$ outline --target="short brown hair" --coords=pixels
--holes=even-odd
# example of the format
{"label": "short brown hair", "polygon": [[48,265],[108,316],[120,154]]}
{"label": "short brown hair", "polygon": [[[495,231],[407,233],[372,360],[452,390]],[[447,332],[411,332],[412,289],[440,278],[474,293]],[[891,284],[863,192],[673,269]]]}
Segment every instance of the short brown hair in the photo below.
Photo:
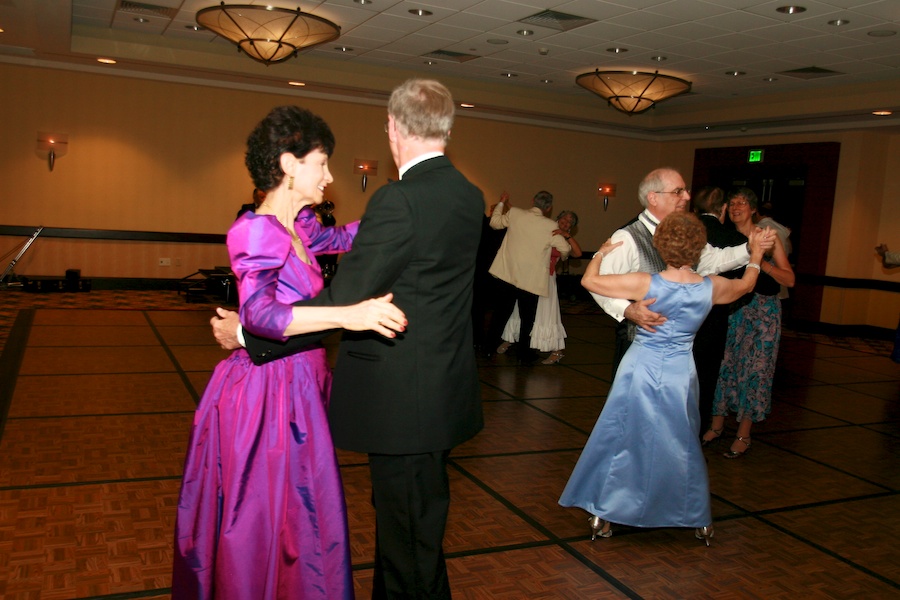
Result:
{"label": "short brown hair", "polygon": [[697,216],[691,213],[678,211],[666,216],[657,228],[653,240],[653,244],[666,264],[678,267],[686,265],[694,266],[698,264],[700,256],[707,243],[706,229]]}

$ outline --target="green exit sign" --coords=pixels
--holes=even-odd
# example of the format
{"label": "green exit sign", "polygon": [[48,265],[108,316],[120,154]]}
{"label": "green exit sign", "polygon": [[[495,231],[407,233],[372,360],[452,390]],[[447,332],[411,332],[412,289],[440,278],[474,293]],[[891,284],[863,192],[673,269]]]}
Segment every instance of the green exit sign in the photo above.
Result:
{"label": "green exit sign", "polygon": [[763,149],[757,149],[755,150],[750,150],[748,156],[748,163],[761,163],[763,160]]}

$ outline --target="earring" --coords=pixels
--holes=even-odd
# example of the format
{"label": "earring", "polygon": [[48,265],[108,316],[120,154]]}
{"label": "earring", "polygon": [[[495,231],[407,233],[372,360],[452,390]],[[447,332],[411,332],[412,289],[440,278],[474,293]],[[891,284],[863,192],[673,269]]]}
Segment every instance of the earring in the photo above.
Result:
{"label": "earring", "polygon": [[292,190],[294,185],[294,178],[293,176],[289,176],[288,185],[288,190]]}

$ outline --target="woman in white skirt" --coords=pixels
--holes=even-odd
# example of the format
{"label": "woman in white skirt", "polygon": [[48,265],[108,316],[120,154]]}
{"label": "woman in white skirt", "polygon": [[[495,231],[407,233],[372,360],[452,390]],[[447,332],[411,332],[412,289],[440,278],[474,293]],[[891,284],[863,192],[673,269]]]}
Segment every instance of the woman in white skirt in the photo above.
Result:
{"label": "woman in white skirt", "polygon": [[[541,363],[547,365],[559,363],[564,355],[566,333],[562,323],[556,280],[556,269],[561,255],[555,249],[551,249],[551,258],[549,268],[548,296],[539,296],[534,326],[530,335],[530,347],[542,352],[551,352]],[[569,258],[579,258],[582,254],[581,248],[573,236],[573,232],[578,222],[578,215],[572,211],[562,211],[557,217],[558,228],[554,233],[564,236],[572,247]],[[501,337],[504,341],[497,349],[497,354],[505,354],[512,344],[518,342],[520,319],[517,304],[505,326]]]}

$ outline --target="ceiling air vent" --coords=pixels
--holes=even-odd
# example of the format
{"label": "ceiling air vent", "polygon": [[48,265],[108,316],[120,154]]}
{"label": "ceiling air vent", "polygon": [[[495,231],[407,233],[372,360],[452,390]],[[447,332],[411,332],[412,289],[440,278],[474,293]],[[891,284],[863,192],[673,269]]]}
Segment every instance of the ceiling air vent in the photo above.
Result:
{"label": "ceiling air vent", "polygon": [[843,73],[813,66],[798,69],[780,72],[779,74],[803,79],[814,79],[845,74]]}
{"label": "ceiling air vent", "polygon": [[461,63],[478,58],[481,56],[444,50],[437,50],[423,55],[424,57]]}
{"label": "ceiling air vent", "polygon": [[519,20],[518,22],[531,25],[543,27],[560,31],[568,31],[595,22],[597,20],[550,10],[546,10],[541,12]]}
{"label": "ceiling air vent", "polygon": [[132,14],[144,15],[165,18],[170,20],[174,18],[178,12],[178,8],[165,7],[144,3],[127,0],[120,0],[118,8],[118,11],[126,12]]}

